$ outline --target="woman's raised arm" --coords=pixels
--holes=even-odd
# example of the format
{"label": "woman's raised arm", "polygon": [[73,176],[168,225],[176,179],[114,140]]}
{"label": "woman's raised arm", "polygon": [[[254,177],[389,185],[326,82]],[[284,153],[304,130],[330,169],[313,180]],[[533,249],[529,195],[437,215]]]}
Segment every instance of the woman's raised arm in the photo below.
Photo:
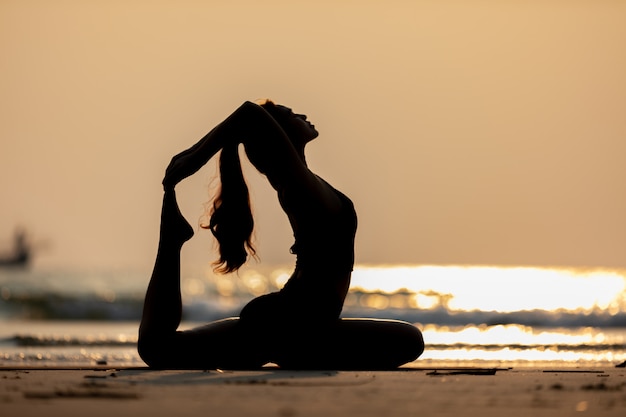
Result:
{"label": "woman's raised arm", "polygon": [[228,117],[209,132],[195,144],[189,148],[173,157],[166,169],[165,175],[162,183],[165,188],[173,187],[181,181],[196,172],[210,160],[227,142],[232,141],[239,143],[243,142],[243,137],[248,134],[247,129],[250,124],[251,119],[258,118],[260,113],[266,113],[261,107],[251,102],[246,101]]}

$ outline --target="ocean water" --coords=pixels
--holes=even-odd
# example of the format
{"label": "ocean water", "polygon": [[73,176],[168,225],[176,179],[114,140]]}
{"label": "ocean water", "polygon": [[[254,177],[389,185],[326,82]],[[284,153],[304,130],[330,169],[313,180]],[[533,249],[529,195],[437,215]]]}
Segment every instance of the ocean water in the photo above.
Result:
{"label": "ocean water", "polygon": [[[393,265],[360,265],[355,268],[351,287],[342,316],[401,319],[414,324],[423,331],[427,351],[412,365],[419,366],[612,366],[626,361],[626,270],[478,266]],[[137,332],[149,271],[111,270],[31,270],[1,269],[0,274],[0,366],[90,366],[98,364],[113,366],[144,366],[136,351]],[[243,305],[253,297],[280,288],[289,276],[290,267],[259,268],[252,266],[233,276],[215,276],[207,266],[182,277],[184,328],[237,314]]]}

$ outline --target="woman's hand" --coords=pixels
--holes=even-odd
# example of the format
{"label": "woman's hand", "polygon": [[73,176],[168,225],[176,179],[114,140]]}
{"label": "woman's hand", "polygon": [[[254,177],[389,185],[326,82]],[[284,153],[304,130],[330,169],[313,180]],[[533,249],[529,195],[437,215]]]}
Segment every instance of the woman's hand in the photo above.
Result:
{"label": "woman's hand", "polygon": [[190,148],[174,156],[166,169],[164,178],[162,182],[165,188],[173,187],[179,183],[179,182],[198,171],[204,164],[200,165],[196,162],[197,158],[191,150]]}

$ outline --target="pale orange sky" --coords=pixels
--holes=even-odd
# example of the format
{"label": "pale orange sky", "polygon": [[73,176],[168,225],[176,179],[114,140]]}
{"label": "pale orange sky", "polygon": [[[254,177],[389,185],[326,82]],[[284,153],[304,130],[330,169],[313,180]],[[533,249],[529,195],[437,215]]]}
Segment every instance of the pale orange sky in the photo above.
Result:
{"label": "pale orange sky", "polygon": [[[356,250],[358,263],[567,265],[626,267],[626,166],[626,2],[602,0],[576,1],[253,1],[0,1],[0,191],[0,246],[7,246],[15,225],[25,225],[37,238],[50,240],[52,246],[37,259],[38,266],[150,267],[156,250],[162,174],[171,156],[194,142],[244,101],[268,96],[307,114],[322,134],[308,149],[311,168],[355,200],[360,222]],[[291,231],[270,189],[255,172],[249,172],[258,226],[259,253],[264,264],[290,262]],[[214,165],[179,186],[179,197],[185,214],[193,224],[201,214]],[[186,264],[212,261],[210,233],[201,231],[184,254]]]}

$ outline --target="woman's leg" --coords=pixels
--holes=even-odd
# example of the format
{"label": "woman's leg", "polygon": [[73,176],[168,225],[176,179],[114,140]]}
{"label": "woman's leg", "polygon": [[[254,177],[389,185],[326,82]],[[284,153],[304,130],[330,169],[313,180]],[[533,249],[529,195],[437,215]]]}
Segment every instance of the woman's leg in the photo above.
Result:
{"label": "woman's leg", "polygon": [[418,358],[424,350],[424,342],[421,332],[414,326],[406,322],[392,320],[356,319],[341,319],[331,324],[317,327],[313,326],[305,326],[280,336],[283,340],[279,344],[282,348],[276,361],[282,368],[293,369],[329,369],[352,370],[385,370],[394,369]]}
{"label": "woman's leg", "polygon": [[332,307],[334,298],[327,295],[333,293],[332,289],[315,286],[298,287],[297,291],[292,286],[288,292],[281,291],[260,296],[248,303],[240,313],[241,323],[251,329],[260,333],[260,338],[266,341],[273,341],[272,361],[285,368],[297,369],[393,369],[418,358],[425,348],[422,335],[418,328],[409,323],[395,320],[359,319],[338,319]]}
{"label": "woman's leg", "polygon": [[180,286],[180,252],[184,243],[193,236],[193,230],[181,214],[177,204],[174,190],[170,188],[165,191],[161,216],[160,237],[155,265],[145,298],[143,313],[139,330],[138,351],[143,360],[152,367],[161,368],[189,368],[198,369],[259,367],[267,362],[265,352],[255,346],[253,333],[241,326],[237,318],[225,319],[195,329],[184,331],[177,331],[182,315],[182,306]]}
{"label": "woman's leg", "polygon": [[171,339],[175,334],[180,323],[182,315],[182,304],[180,286],[180,254],[183,244],[194,235],[191,227],[181,214],[177,204],[174,188],[165,189],[162,206],[159,242],[155,264],[145,298],[142,318],[139,330],[139,354],[149,363],[154,353],[156,342]]}
{"label": "woman's leg", "polygon": [[169,334],[174,333],[180,323],[182,312],[182,305],[180,287],[180,252],[184,243],[193,236],[193,230],[179,211],[174,190],[169,188],[164,195],[161,215],[160,234],[157,255],[151,279],[147,290],[140,329],[140,335]]}

